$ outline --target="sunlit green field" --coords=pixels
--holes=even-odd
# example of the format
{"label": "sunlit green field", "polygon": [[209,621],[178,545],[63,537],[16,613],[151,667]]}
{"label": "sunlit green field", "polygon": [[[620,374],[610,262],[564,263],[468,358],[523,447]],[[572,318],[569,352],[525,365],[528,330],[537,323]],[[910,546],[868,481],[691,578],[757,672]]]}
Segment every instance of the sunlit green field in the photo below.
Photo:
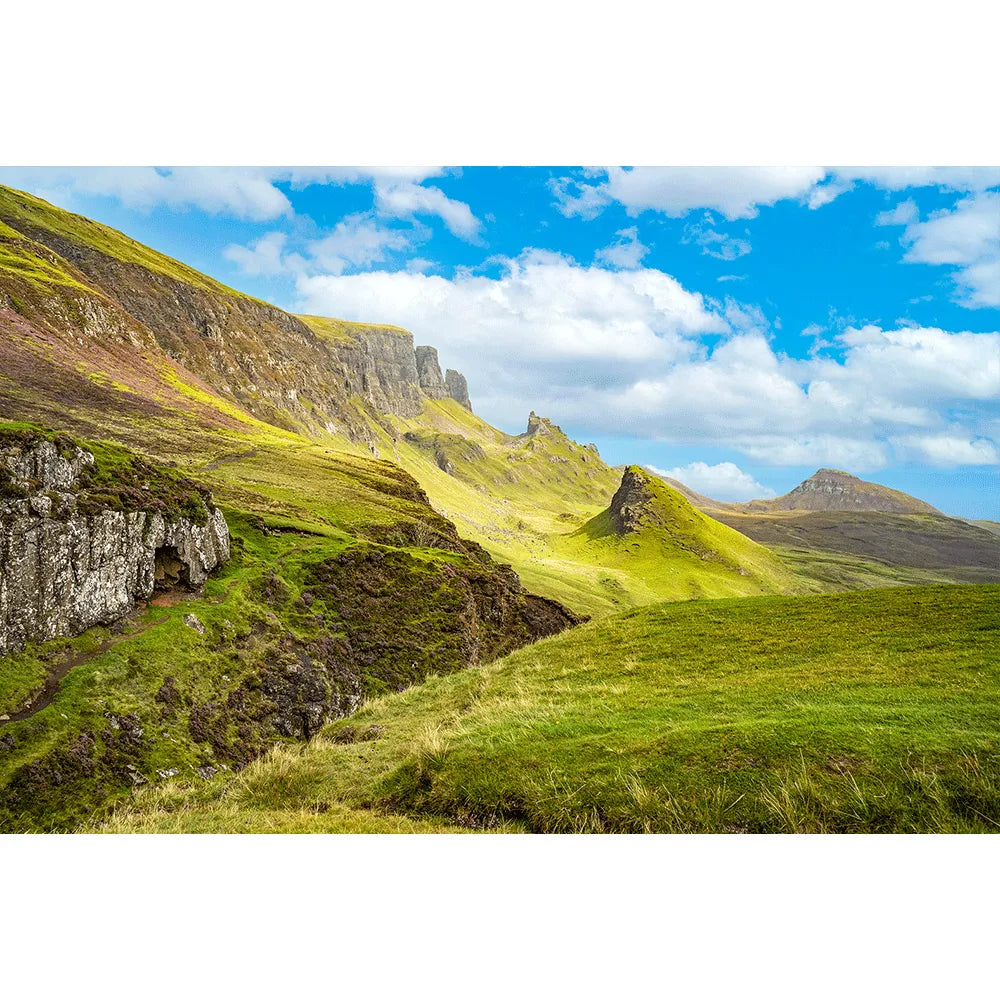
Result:
{"label": "sunlit green field", "polygon": [[283,747],[231,778],[195,785],[174,784],[140,793],[102,830],[128,832],[433,829],[559,832],[983,832],[1000,830],[1000,586],[940,586],[818,596],[746,598],[656,605],[590,623],[495,662],[370,702],[349,720],[331,726],[304,748]]}

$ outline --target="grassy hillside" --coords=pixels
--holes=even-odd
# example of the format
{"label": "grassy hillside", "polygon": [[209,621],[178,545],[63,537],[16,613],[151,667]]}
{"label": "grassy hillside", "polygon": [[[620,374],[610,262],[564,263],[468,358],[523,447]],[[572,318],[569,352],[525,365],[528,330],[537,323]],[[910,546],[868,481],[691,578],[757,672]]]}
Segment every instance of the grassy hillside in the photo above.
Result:
{"label": "grassy hillside", "polygon": [[[18,266],[16,262],[4,259],[3,252],[8,252],[26,237],[36,241],[42,233],[51,234],[67,247],[88,247],[122,263],[138,265],[154,274],[176,279],[194,287],[241,298],[245,296],[186,265],[139,243],[120,232],[84,217],[58,208],[30,194],[0,185],[0,240],[11,241],[6,248],[0,243],[0,269]],[[38,280],[47,280],[41,275]]]}
{"label": "grassy hillside", "polygon": [[[198,482],[211,486],[233,535],[233,557],[199,595],[180,591],[162,594],[110,628],[93,628],[80,636],[37,644],[0,662],[0,831],[64,829],[96,813],[136,784],[157,783],[176,773],[201,775],[242,767],[278,740],[303,738],[325,718],[348,714],[364,697],[409,686],[425,677],[490,659],[552,630],[550,609],[521,593],[507,571],[458,537],[452,525],[431,509],[417,483],[392,463],[327,450],[304,441],[260,436],[210,460],[194,451]],[[182,468],[159,470],[137,461],[116,445],[81,440],[99,458],[92,481],[109,495],[130,487],[140,497],[172,500],[180,473],[191,471],[191,454]],[[0,425],[0,442],[40,433],[29,425]],[[52,678],[58,680],[55,698],[32,708]],[[205,431],[200,444],[224,444]],[[194,614],[203,632],[184,620]],[[133,485],[121,471],[141,476]]]}
{"label": "grassy hillside", "polygon": [[448,829],[552,831],[817,832],[980,832],[1000,830],[1000,586],[895,589],[805,597],[770,597],[662,604],[597,621],[517,652],[503,660],[368,703],[353,719],[333,725],[303,748],[282,748],[232,779],[143,790],[102,829],[108,832]]}
{"label": "grassy hillside", "polygon": [[420,481],[435,507],[500,560],[511,563],[530,589],[559,600],[583,614],[598,616],[660,600],[782,592],[809,588],[763,547],[696,510],[685,498],[656,479],[659,522],[637,537],[621,539],[608,529],[607,508],[622,479],[622,470],[608,467],[593,448],[572,442],[556,425],[532,414],[527,433],[515,436],[503,434],[452,400],[428,401],[420,417],[392,422],[398,435],[385,438],[385,452]]}

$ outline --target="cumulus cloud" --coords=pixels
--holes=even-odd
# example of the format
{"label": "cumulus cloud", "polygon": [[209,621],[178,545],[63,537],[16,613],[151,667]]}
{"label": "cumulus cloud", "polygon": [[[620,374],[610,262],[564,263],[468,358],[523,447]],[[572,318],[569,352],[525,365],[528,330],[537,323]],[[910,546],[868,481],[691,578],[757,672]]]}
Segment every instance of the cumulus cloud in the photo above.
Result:
{"label": "cumulus cloud", "polygon": [[618,239],[610,245],[598,251],[595,256],[596,260],[616,268],[625,269],[634,269],[638,267],[643,257],[649,252],[649,248],[639,240],[637,227],[629,227],[616,233]]}
{"label": "cumulus cloud", "polygon": [[651,465],[646,467],[657,475],[679,481],[692,490],[713,499],[728,501],[744,501],[759,498],[770,498],[776,495],[774,490],[759,483],[750,475],[744,472],[733,462],[724,462],[713,465],[696,461],[685,466],[664,470]]}
{"label": "cumulus cloud", "polygon": [[546,251],[528,250],[516,258],[501,260],[505,272],[498,279],[463,271],[451,279],[433,275],[383,271],[341,276],[329,275],[301,277],[298,288],[304,308],[347,318],[363,317],[396,323],[469,362],[469,369],[491,364],[489,382],[493,387],[511,386],[559,372],[562,367],[573,369],[572,379],[606,383],[630,378],[632,370],[656,359],[662,361],[689,354],[697,334],[726,329],[723,319],[707,308],[702,296],[687,291],[674,278],[653,269],[611,271],[603,268],[581,266],[568,257]]}
{"label": "cumulus cloud", "polygon": [[[430,237],[429,231],[421,227],[404,230],[387,227],[369,213],[357,213],[341,219],[331,231],[320,237],[300,241],[301,252],[287,252],[288,236],[282,232],[271,232],[245,246],[232,244],[224,249],[223,255],[248,275],[310,274],[321,273],[339,275],[352,268],[361,268],[384,263]],[[423,265],[430,266],[430,262],[422,261]]]}
{"label": "cumulus cloud", "polygon": [[961,465],[989,465],[1000,464],[1000,450],[995,442],[985,438],[976,438],[970,439],[967,433],[944,433],[933,435],[900,437],[894,442],[897,453],[906,458],[939,466],[950,467]]}
{"label": "cumulus cloud", "polygon": [[482,224],[467,204],[448,197],[439,187],[425,186],[424,181],[448,172],[442,167],[111,167],[48,168],[0,167],[0,182],[31,191],[64,207],[71,207],[74,194],[114,197],[129,207],[147,211],[161,204],[176,209],[199,209],[205,212],[254,221],[268,221],[294,214],[291,203],[277,184],[283,182],[298,190],[313,184],[371,185],[375,210],[384,217],[409,219],[418,216],[439,217],[452,234],[473,242],[480,239]]}
{"label": "cumulus cloud", "polygon": [[974,167],[952,166],[936,167],[877,166],[873,167],[836,167],[833,172],[837,180],[845,184],[857,182],[868,183],[885,190],[896,191],[911,187],[936,187],[947,190],[977,192],[1000,186],[1000,167]]}
{"label": "cumulus cloud", "polygon": [[[642,267],[616,271],[582,265],[560,254],[532,250],[506,262],[499,278],[464,271],[453,277],[397,272],[303,276],[297,286],[304,311],[400,324],[440,348],[443,357],[468,375],[480,414],[510,429],[533,407],[588,433],[642,436],[671,443],[733,448],[752,458],[774,464],[834,465],[861,472],[883,467],[895,456],[916,455],[914,441],[944,436],[986,443],[936,452],[942,460],[986,457],[997,441],[1000,410],[1000,333],[981,334],[926,328],[848,327],[832,338],[833,351],[799,360],[774,352],[767,318],[753,305],[707,300],[660,271]],[[705,334],[723,335],[712,347]]]}
{"label": "cumulus cloud", "polygon": [[237,266],[243,273],[253,276],[272,276],[284,273],[293,266],[284,252],[287,241],[287,234],[279,231],[273,231],[265,234],[246,246],[231,244],[223,250],[223,256]]}
{"label": "cumulus cloud", "polygon": [[355,214],[342,219],[329,234],[308,244],[307,252],[316,269],[328,273],[341,274],[350,267],[367,267],[384,262],[394,253],[400,253],[409,249],[417,239],[427,239],[427,233],[412,234],[396,229],[386,227],[375,219],[365,214]]}
{"label": "cumulus cloud", "polygon": [[883,226],[904,226],[916,221],[919,217],[919,210],[913,199],[908,199],[895,206],[892,210],[879,213],[876,217],[876,225]]}
{"label": "cumulus cloud", "polygon": [[902,190],[908,187],[937,187],[945,190],[981,192],[1000,185],[1000,167],[806,167],[611,167],[599,172],[585,171],[582,177],[568,176],[553,178],[549,183],[558,210],[565,215],[592,219],[611,203],[621,204],[631,216],[648,210],[680,218],[695,210],[712,210],[731,220],[756,217],[760,208],[791,198],[817,210],[861,182],[891,191]]}
{"label": "cumulus cloud", "polygon": [[756,217],[759,205],[772,205],[785,198],[802,199],[825,178],[826,171],[817,167],[638,167],[629,169],[613,167],[607,169],[605,179],[598,183],[588,183],[570,178],[556,178],[550,186],[562,214],[592,218],[607,204],[613,201],[620,203],[631,216],[650,209],[672,217],[680,217],[696,209],[712,209],[730,220]]}
{"label": "cumulus cloud", "polygon": [[960,289],[960,302],[973,307],[1000,307],[1000,192],[986,191],[961,199],[952,209],[935,213],[923,222],[914,217],[909,219],[900,241],[907,247],[903,260],[936,265],[950,265],[956,267],[955,279]]}
{"label": "cumulus cloud", "polygon": [[409,181],[379,179],[375,185],[375,202],[377,211],[386,217],[411,218],[421,215],[439,216],[451,233],[467,241],[475,242],[479,240],[482,224],[466,203],[449,198],[437,187],[428,187]]}

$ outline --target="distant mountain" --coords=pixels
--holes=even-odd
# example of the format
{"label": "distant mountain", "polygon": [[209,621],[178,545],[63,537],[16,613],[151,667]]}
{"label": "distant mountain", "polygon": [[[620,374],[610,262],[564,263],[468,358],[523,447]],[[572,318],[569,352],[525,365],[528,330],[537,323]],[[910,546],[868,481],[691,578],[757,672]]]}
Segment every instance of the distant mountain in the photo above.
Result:
{"label": "distant mountain", "polygon": [[[854,510],[863,510],[905,514],[910,513],[941,514],[938,510],[925,502],[899,491],[874,483],[868,482],[840,470],[822,468],[788,493],[775,499],[752,501],[742,507],[749,510]],[[732,505],[721,505],[723,509]]]}
{"label": "distant mountain", "polygon": [[763,545],[770,547],[801,575],[828,586],[853,587],[944,582],[1000,582],[1000,535],[994,522],[976,522],[948,517],[922,500],[838,470],[822,468],[783,497],[728,504],[705,497],[679,484],[674,484],[701,511]]}

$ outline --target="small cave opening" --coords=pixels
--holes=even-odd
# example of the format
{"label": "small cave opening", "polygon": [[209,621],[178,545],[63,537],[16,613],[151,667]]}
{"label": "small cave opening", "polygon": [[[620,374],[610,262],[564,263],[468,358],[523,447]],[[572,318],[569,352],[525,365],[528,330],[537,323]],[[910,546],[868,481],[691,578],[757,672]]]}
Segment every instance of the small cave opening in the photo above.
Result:
{"label": "small cave opening", "polygon": [[156,550],[154,561],[154,591],[166,591],[190,588],[190,581],[189,568],[181,558],[178,549],[172,546],[162,546]]}

